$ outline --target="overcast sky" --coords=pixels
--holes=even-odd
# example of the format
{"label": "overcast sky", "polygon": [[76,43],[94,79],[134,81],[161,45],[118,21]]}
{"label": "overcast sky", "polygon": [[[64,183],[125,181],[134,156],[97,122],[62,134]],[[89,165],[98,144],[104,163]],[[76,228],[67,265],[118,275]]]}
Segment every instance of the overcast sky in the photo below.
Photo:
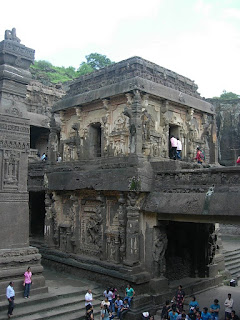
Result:
{"label": "overcast sky", "polygon": [[219,96],[225,90],[240,94],[240,0],[120,0],[56,0],[13,0],[2,2],[0,6],[1,10],[0,29],[0,41],[4,39],[4,30],[16,27],[18,36],[23,44],[36,50],[35,56],[36,60],[46,60],[57,66],[72,66],[77,68],[81,62],[85,60],[85,55],[96,52],[106,55],[113,61],[117,62],[133,56],[139,56],[194,80],[199,87],[198,91],[205,97]]}

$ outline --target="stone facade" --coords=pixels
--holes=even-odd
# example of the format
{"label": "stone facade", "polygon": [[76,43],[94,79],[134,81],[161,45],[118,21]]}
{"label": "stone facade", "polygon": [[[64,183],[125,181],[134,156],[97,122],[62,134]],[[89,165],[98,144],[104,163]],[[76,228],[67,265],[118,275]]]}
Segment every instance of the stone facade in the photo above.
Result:
{"label": "stone facade", "polygon": [[[223,185],[235,180],[236,172],[223,172],[213,168],[217,163],[216,117],[212,105],[201,99],[196,90],[196,85],[190,80],[138,57],[134,57],[77,79],[71,84],[66,96],[53,106],[54,115],[51,121],[49,164],[45,168],[44,180],[46,213],[44,235],[47,246],[44,250],[44,257],[53,264],[58,265],[60,260],[74,270],[81,269],[88,277],[124,288],[127,281],[131,282],[138,293],[140,302],[141,293],[148,293],[148,303],[153,305],[162,301],[158,297],[154,303],[151,293],[160,298],[162,292],[168,290],[168,282],[186,277],[201,278],[222,279],[221,273],[224,269],[224,261],[218,243],[218,234],[213,225],[225,212],[218,213],[219,208],[216,203],[225,193]],[[183,144],[182,157],[184,161],[169,160],[169,139],[172,134],[179,137]],[[206,156],[205,169],[193,162],[197,145],[204,149]],[[229,197],[226,206],[236,196],[234,187],[225,194]],[[57,135],[56,114],[60,114],[61,127],[60,136]],[[56,163],[57,153],[62,155],[63,162]],[[235,216],[235,207],[229,211],[229,216]],[[138,307],[137,300],[134,307]]]}
{"label": "stone facade", "polygon": [[33,270],[36,275],[35,292],[46,291],[45,283],[40,262],[40,255],[36,248],[29,247],[29,217],[27,183],[28,161],[28,156],[30,148],[30,124],[25,111],[25,99],[27,87],[31,77],[29,67],[34,58],[34,50],[28,48],[21,44],[19,38],[16,37],[16,30],[12,28],[12,31],[7,30],[5,36],[5,40],[0,43],[0,169],[0,218],[1,222],[0,239],[0,300],[5,299],[5,288],[8,282],[14,278],[16,291],[22,291],[22,283],[23,273],[30,262]]}

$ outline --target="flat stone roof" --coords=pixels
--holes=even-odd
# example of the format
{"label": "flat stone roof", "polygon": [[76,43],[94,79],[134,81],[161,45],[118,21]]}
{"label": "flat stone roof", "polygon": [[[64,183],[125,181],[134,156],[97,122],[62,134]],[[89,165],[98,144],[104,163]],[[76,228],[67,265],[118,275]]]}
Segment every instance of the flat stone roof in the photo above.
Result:
{"label": "flat stone roof", "polygon": [[184,105],[210,113],[215,113],[211,104],[202,99],[200,95],[197,91],[197,85],[191,80],[172,71],[157,65],[151,62],[138,57],[133,57],[126,60],[111,65],[86,75],[82,76],[75,80],[70,84],[70,88],[65,97],[54,105],[53,111],[58,111],[81,105],[95,101],[123,94],[136,89],[146,93]]}

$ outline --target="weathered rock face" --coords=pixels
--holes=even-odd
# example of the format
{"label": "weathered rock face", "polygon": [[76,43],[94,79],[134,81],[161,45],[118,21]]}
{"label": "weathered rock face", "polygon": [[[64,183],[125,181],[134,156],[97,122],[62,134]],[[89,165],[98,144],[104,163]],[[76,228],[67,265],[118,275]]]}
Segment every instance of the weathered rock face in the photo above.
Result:
{"label": "weathered rock face", "polygon": [[[16,37],[16,29],[11,31],[7,30],[5,36],[5,40],[0,43],[0,169],[0,219],[1,223],[0,236],[0,292],[4,292],[6,284],[14,277],[16,285],[16,291],[22,290],[22,271],[27,268],[29,262],[31,262],[34,271],[38,277],[35,287],[44,289],[44,279],[41,274],[42,270],[40,263],[40,255],[36,253],[39,250],[29,247],[29,217],[27,185],[28,157],[30,146],[30,123],[26,116],[25,98],[28,84],[30,80],[29,66],[33,61],[35,51],[20,44],[20,39]],[[5,298],[2,294],[0,299]]]}
{"label": "weathered rock face", "polygon": [[216,113],[216,119],[218,136],[219,152],[219,163],[222,165],[236,165],[237,158],[240,154],[240,99],[230,100],[208,99],[215,107]]}

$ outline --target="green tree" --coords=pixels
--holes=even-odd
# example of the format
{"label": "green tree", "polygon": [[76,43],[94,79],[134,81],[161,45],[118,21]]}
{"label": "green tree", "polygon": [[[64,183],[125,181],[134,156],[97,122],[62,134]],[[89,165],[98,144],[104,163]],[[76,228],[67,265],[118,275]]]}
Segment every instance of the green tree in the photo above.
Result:
{"label": "green tree", "polygon": [[223,90],[222,94],[220,95],[219,99],[223,100],[238,99],[240,96],[232,92],[226,92],[226,90]]}
{"label": "green tree", "polygon": [[97,70],[114,63],[108,58],[104,55],[97,53],[92,53],[86,56],[85,57],[87,61],[87,64],[91,66],[94,70]]}
{"label": "green tree", "polygon": [[79,76],[93,72],[94,70],[88,63],[84,62],[83,61],[80,65],[80,68],[79,66],[77,73],[78,73],[78,77]]}

